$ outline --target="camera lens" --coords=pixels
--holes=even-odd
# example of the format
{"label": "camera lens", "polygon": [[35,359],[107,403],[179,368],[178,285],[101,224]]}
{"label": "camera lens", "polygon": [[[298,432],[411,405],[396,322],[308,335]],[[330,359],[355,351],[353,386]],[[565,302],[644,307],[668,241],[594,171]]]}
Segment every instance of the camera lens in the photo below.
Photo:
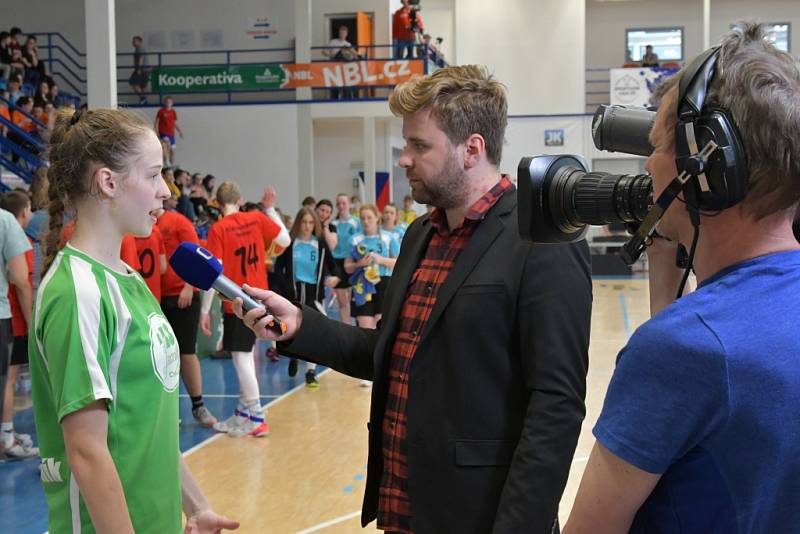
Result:
{"label": "camera lens", "polygon": [[548,243],[574,241],[582,238],[588,225],[604,225],[614,223],[639,223],[645,218],[652,204],[652,181],[649,175],[617,175],[600,172],[587,172],[584,164],[573,156],[540,156],[523,159],[518,168],[519,199],[519,225],[521,235],[535,242]]}
{"label": "camera lens", "polygon": [[597,108],[593,118],[592,127],[592,135],[596,149],[612,152],[619,152],[636,155],[648,156],[652,153],[653,148],[649,141],[649,134],[656,116],[656,112],[642,107],[633,107],[617,105],[608,106],[602,105]]}

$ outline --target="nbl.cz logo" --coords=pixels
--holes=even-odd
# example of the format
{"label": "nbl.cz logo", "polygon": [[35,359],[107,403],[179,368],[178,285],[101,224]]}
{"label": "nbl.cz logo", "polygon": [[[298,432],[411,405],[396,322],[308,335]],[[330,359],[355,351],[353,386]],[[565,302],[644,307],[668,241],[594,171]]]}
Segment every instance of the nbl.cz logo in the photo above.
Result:
{"label": "nbl.cz logo", "polygon": [[152,312],[148,317],[151,347],[151,355],[154,372],[166,391],[171,392],[178,388],[180,373],[180,354],[177,340],[171,327],[164,316]]}

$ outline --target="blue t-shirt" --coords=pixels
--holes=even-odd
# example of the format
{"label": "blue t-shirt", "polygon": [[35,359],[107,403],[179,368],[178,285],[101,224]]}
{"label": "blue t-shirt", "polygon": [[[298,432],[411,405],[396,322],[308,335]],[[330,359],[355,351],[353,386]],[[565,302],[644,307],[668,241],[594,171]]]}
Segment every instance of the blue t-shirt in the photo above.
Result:
{"label": "blue t-shirt", "polygon": [[[374,253],[381,256],[389,258],[396,258],[399,254],[400,245],[394,234],[380,229],[378,235],[367,236],[362,233],[356,234],[351,240],[351,244],[352,258],[357,259],[363,257],[363,254],[355,254],[354,248],[361,245],[366,253]],[[381,277],[391,276],[393,270],[380,264],[379,269],[379,273]]]}
{"label": "blue t-shirt", "polygon": [[293,272],[294,282],[303,282],[309,284],[316,284],[320,257],[318,239],[313,235],[310,241],[303,241],[298,238],[293,243],[292,250]]}
{"label": "blue t-shirt", "polygon": [[362,232],[362,228],[360,220],[351,216],[347,220],[336,219],[329,224],[333,226],[337,234],[338,238],[337,246],[332,252],[333,257],[337,259],[343,259],[350,256],[352,237],[358,233]]}
{"label": "blue t-shirt", "polygon": [[7,265],[10,260],[26,252],[31,249],[31,245],[20,225],[13,214],[0,208],[0,319],[11,319],[11,310],[8,295]]}
{"label": "blue t-shirt", "polygon": [[770,254],[731,266],[704,282],[698,290],[678,300],[639,328],[621,352],[594,435],[601,444],[623,460],[649,473],[663,474],[657,486],[638,512],[630,532],[690,533],[709,532],[767,533],[795,531],[800,523],[800,307],[800,250]]}

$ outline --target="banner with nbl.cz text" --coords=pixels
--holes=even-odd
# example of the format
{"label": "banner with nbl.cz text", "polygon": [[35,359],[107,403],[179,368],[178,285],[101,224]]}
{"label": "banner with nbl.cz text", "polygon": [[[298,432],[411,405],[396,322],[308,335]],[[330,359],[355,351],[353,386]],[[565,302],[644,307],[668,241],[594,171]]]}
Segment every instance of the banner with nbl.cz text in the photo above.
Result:
{"label": "banner with nbl.cz text", "polygon": [[282,64],[161,67],[151,70],[151,87],[154,92],[175,93],[237,90],[292,89],[301,87],[330,88],[354,86],[378,86],[395,85],[406,81],[416,75],[424,75],[424,64],[422,60],[364,60],[345,62],[323,62],[303,64]]}

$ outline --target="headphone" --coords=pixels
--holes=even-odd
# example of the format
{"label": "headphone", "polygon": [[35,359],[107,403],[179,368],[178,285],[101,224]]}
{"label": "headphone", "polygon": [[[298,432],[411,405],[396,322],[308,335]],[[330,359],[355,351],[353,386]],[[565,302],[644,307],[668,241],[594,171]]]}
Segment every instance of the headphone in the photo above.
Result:
{"label": "headphone", "polygon": [[[685,183],[683,191],[690,208],[694,207],[700,210],[717,212],[731,207],[742,201],[747,193],[748,183],[747,157],[734,121],[726,110],[714,106],[706,107],[705,103],[710,84],[715,74],[715,68],[721,49],[717,46],[701,54],[687,68],[680,82],[678,106],[678,124],[675,131],[676,165],[679,173],[685,172],[695,178]],[[710,140],[718,146],[705,161],[699,155]]]}

